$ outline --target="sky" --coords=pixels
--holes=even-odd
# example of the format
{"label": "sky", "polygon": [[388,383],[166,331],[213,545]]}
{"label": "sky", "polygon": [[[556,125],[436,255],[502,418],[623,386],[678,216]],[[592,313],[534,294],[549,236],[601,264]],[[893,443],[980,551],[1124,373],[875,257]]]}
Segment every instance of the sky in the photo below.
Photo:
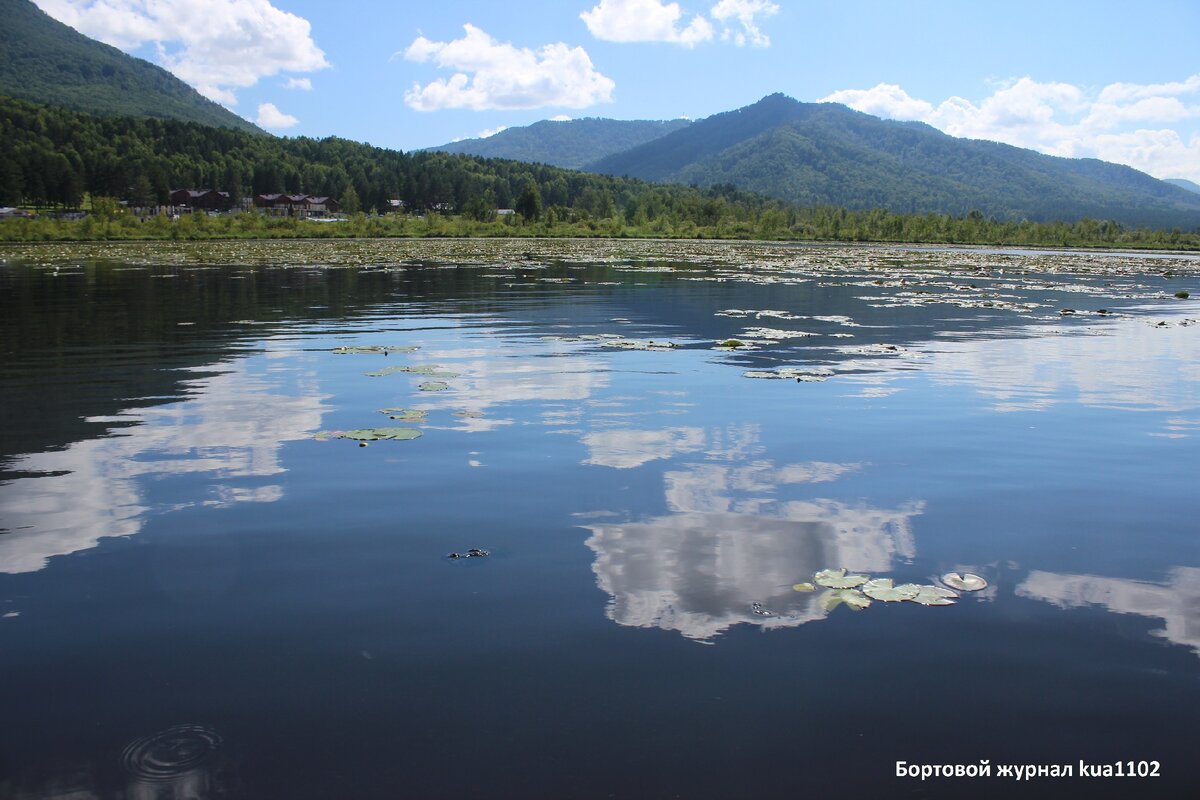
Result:
{"label": "sky", "polygon": [[924,121],[952,135],[1000,141],[1066,157],[1095,157],[1132,166],[1161,178],[1200,178],[1200,3],[1194,0],[1008,2],[747,0],[544,0],[413,2],[409,0],[34,0],[44,11],[84,33],[165,67],[209,97],[275,134],[291,136],[338,136],[401,150],[419,149],[553,118],[695,119],[744,106],[776,91],[806,102],[840,102],[879,117]]}

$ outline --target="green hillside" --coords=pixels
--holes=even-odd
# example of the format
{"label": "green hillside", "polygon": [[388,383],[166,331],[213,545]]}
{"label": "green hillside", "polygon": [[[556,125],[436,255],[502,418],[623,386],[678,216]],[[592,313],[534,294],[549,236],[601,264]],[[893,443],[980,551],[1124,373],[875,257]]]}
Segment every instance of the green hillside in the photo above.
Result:
{"label": "green hillside", "polygon": [[273,137],[173,120],[97,116],[0,96],[0,205],[26,204],[77,207],[85,194],[120,198],[135,206],[165,203],[171,188],[200,187],[229,191],[235,198],[261,193],[287,192],[331,196],[366,211],[387,211],[390,199],[401,199],[410,211],[435,210],[487,219],[498,208],[522,208],[522,194],[535,190],[539,208],[561,220],[625,218],[637,214],[711,225],[721,219],[746,220],[783,203],[743,193],[712,192],[566,170],[553,166],[425,151],[404,153],[337,138],[322,139]]}
{"label": "green hillside", "polygon": [[467,139],[428,149],[437,151],[517,160],[577,169],[607,156],[641,145],[688,126],[687,120],[659,121],[628,121],[594,118],[564,121],[542,121],[526,127],[510,128],[486,138]]}
{"label": "green hillside", "polygon": [[1179,178],[1173,178],[1171,179],[1163,179],[1168,183],[1178,186],[1192,192],[1200,194],[1200,185],[1187,179]]}
{"label": "green hillside", "polygon": [[28,0],[0,0],[0,94],[93,113],[182,120],[262,134],[261,129],[206,98],[162,68],[91,39],[48,16]]}
{"label": "green hillside", "polygon": [[1124,224],[1193,229],[1200,224],[1200,196],[1127,167],[1089,159],[1062,159],[998,143],[954,138],[921,123],[887,121],[834,104],[805,104],[777,94],[745,108],[710,117],[656,140],[597,161],[588,168],[601,173],[704,186],[724,184],[805,205],[828,204],[854,209],[884,208],[897,213],[934,213],[965,214],[973,210],[1002,218],[1039,220],[1093,218],[1118,220]]}

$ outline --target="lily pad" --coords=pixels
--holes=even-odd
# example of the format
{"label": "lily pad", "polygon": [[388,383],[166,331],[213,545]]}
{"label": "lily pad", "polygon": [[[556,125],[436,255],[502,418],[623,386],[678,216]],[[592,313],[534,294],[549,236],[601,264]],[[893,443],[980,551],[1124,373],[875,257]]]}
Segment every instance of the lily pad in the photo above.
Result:
{"label": "lily pad", "polygon": [[815,591],[815,586],[813,583],[805,582],[793,584],[793,590],[799,592],[811,592]]}
{"label": "lily pad", "polygon": [[418,351],[418,346],[342,346],[331,349],[333,354],[385,354],[393,352],[401,352],[408,353]]}
{"label": "lily pad", "polygon": [[820,596],[819,600],[823,609],[827,612],[831,612],[838,606],[844,604],[852,610],[859,611],[870,606],[872,601],[858,589],[831,589]]}
{"label": "lily pad", "polygon": [[392,419],[397,420],[412,421],[423,420],[428,417],[428,412],[423,410],[400,408],[388,408],[384,409],[379,409],[379,413],[387,414]]}
{"label": "lily pad", "polygon": [[910,600],[926,606],[937,606],[954,605],[958,594],[952,590],[932,585],[920,585],[918,594]]}
{"label": "lily pad", "polygon": [[744,372],[742,376],[750,378],[794,380],[800,382],[821,382],[826,380],[833,374],[831,370],[820,368],[803,369],[803,368],[784,367],[774,370],[752,370]]}
{"label": "lily pad", "polygon": [[429,392],[444,391],[450,388],[449,384],[442,381],[427,381],[418,385],[418,390]]}
{"label": "lily pad", "polygon": [[666,350],[675,349],[680,346],[672,342],[657,342],[653,340],[645,341],[622,339],[613,339],[602,342],[602,346],[606,347],[633,350]]}
{"label": "lily pad", "polygon": [[322,431],[313,436],[320,440],[326,440],[332,438],[339,438],[355,440],[361,442],[383,440],[409,440],[418,438],[422,436],[422,432],[416,428],[396,427],[378,427],[380,428],[360,429],[345,431]]}
{"label": "lily pad", "polygon": [[980,591],[988,586],[988,582],[980,576],[972,573],[960,573],[952,572],[942,576],[941,579],[942,583],[952,588],[960,591],[969,592]]}
{"label": "lily pad", "polygon": [[846,575],[846,569],[831,570],[827,569],[819,572],[814,576],[814,582],[821,586],[832,589],[849,589],[860,586],[868,581],[867,575]]}
{"label": "lily pad", "polygon": [[372,377],[379,377],[407,371],[404,366],[392,366],[369,372],[364,373],[365,376]]}
{"label": "lily pad", "polygon": [[913,584],[903,584],[896,587],[891,578],[880,578],[867,581],[862,587],[863,593],[876,600],[887,602],[895,602],[914,599],[920,592],[920,586]]}
{"label": "lily pad", "polygon": [[406,373],[420,375],[428,377],[450,378],[459,377],[459,373],[442,369],[436,365],[421,365],[413,366],[401,365],[364,373],[368,377],[377,377],[400,373]]}
{"label": "lily pad", "polygon": [[400,371],[429,377],[450,378],[459,377],[460,373],[455,372],[443,369],[437,365],[423,365],[403,367]]}

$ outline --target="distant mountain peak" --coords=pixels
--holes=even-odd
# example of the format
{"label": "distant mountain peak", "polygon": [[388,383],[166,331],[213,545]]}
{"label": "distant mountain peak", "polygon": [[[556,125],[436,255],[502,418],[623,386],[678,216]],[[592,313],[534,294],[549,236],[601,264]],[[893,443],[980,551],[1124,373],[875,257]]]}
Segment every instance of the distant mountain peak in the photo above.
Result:
{"label": "distant mountain peak", "polygon": [[798,203],[841,206],[853,209],[885,208],[898,213],[944,213],[961,215],[973,210],[1002,218],[1044,221],[1088,217],[1134,225],[1200,227],[1200,199],[1184,184],[1159,181],[1132,168],[1091,159],[1063,159],[1000,143],[956,138],[923,123],[886,120],[833,103],[805,103],[775,92],[747,106],[698,120],[690,126],[628,150],[602,158],[587,167],[593,171],[654,181],[708,186],[724,184]]}

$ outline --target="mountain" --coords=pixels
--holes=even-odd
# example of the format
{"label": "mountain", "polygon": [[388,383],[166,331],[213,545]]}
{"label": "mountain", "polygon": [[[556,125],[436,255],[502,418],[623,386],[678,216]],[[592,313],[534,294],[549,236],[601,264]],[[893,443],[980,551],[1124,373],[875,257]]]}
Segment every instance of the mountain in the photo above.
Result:
{"label": "mountain", "polygon": [[709,186],[723,184],[806,205],[826,204],[858,209],[882,207],[898,213],[949,213],[959,215],[975,210],[997,218],[1041,221],[1084,218],[1111,219],[1130,225],[1194,228],[1200,226],[1200,196],[1127,167],[1091,159],[1066,159],[994,142],[954,138],[922,123],[883,120],[836,104],[801,103],[778,93],[747,107],[709,117],[650,142],[600,159],[585,168],[591,171],[656,181]]}
{"label": "mountain", "polygon": [[1168,183],[1184,188],[1186,190],[1196,193],[1200,193],[1200,185],[1187,179],[1179,178],[1173,178],[1169,179],[1163,179]]}
{"label": "mountain", "polygon": [[686,127],[690,124],[688,120],[658,121],[626,121],[596,118],[563,121],[546,120],[524,127],[506,129],[489,137],[462,140],[429,149],[434,151],[518,160],[576,169],[613,154],[639,146]]}
{"label": "mountain", "polygon": [[29,0],[0,0],[0,94],[91,113],[180,120],[262,134],[263,130],[208,99],[165,70],[89,38],[46,15]]}

